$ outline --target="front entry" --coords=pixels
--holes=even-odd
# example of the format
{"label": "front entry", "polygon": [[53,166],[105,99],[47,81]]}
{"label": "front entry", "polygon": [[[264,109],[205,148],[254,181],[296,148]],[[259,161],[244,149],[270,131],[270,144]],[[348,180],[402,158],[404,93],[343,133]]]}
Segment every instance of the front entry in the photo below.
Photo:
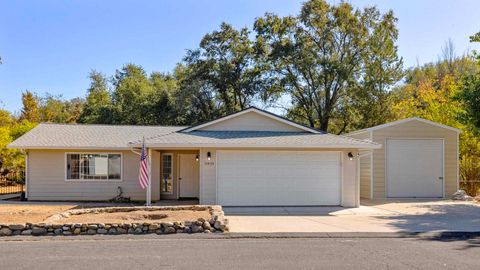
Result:
{"label": "front entry", "polygon": [[199,163],[197,160],[197,154],[178,154],[179,170],[179,174],[178,178],[179,186],[179,198],[199,198]]}

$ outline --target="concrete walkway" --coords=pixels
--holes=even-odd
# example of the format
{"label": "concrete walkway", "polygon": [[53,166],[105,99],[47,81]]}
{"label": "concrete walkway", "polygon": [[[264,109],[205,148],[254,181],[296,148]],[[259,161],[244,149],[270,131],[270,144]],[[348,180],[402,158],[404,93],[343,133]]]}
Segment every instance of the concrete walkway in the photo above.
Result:
{"label": "concrete walkway", "polygon": [[362,201],[362,206],[358,208],[326,207],[223,207],[229,222],[231,232],[244,233],[316,232],[428,232],[449,231],[476,232],[480,231],[480,205],[469,202],[458,202],[447,200],[439,201]]}

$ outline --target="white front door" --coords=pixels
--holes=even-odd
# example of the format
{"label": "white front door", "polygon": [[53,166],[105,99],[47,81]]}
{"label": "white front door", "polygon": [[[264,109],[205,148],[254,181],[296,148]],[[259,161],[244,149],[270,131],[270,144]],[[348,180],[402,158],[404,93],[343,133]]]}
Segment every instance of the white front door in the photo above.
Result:
{"label": "white front door", "polygon": [[292,206],[325,205],[341,205],[341,156],[340,152],[304,151],[217,151],[217,199],[219,204],[226,206]]}
{"label": "white front door", "polygon": [[196,159],[197,154],[179,154],[179,176],[178,181],[179,179],[179,197],[188,198],[199,198],[199,163]]}
{"label": "white front door", "polygon": [[443,197],[443,141],[439,139],[388,139],[386,148],[387,192],[387,196],[392,198],[413,197],[418,198]]}

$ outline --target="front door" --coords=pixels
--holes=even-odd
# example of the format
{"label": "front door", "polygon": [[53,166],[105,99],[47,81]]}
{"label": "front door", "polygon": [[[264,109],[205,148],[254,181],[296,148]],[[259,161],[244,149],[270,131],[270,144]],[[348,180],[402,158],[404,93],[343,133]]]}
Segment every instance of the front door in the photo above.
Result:
{"label": "front door", "polygon": [[199,198],[199,163],[196,159],[197,154],[179,154],[179,198]]}

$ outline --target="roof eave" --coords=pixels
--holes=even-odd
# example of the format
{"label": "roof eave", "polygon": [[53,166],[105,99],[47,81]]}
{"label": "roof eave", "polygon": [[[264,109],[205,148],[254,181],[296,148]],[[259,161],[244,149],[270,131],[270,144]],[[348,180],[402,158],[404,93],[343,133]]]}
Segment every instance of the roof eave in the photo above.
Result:
{"label": "roof eave", "polygon": [[125,146],[127,147],[122,147],[94,146],[42,146],[20,145],[7,145],[8,150],[9,149],[14,149],[35,150],[128,150],[132,147]]}
{"label": "roof eave", "polygon": [[[183,148],[244,148],[287,148],[298,149],[302,148],[309,149],[380,149],[383,145],[377,144],[363,145],[341,144],[333,145],[303,144],[295,144],[291,145],[281,144],[235,144],[227,143],[223,144],[193,143],[180,143],[176,144],[166,143],[146,143],[144,147],[151,148],[176,148],[174,147]],[[130,144],[130,148],[137,148],[143,146],[140,144]]]}

